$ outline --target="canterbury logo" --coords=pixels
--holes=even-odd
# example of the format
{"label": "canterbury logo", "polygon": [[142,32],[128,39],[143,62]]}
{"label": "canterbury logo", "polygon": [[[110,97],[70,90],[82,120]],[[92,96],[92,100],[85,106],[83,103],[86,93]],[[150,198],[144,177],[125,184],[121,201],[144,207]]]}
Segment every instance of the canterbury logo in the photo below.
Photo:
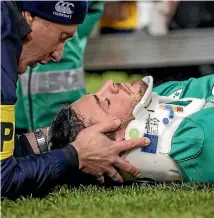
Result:
{"label": "canterbury logo", "polygon": [[74,4],[69,2],[60,1],[56,3],[55,8],[56,11],[53,12],[54,15],[61,16],[71,19],[72,16],[71,16],[73,12],[71,8],[74,8]]}

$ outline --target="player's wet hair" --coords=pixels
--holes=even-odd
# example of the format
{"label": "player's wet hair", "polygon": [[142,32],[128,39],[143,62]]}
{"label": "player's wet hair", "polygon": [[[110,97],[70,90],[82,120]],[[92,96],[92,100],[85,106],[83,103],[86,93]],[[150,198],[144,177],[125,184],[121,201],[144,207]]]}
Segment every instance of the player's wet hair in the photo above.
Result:
{"label": "player's wet hair", "polygon": [[65,105],[61,110],[56,116],[53,121],[50,127],[50,131],[49,144],[51,150],[61,148],[73,142],[76,138],[80,131],[86,128],[82,119],[80,119],[76,112],[68,105]]}

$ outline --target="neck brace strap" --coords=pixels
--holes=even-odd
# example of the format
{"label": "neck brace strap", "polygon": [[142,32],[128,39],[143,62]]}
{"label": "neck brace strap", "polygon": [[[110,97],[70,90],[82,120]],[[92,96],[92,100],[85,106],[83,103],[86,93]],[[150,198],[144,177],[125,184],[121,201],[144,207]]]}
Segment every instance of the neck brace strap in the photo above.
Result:
{"label": "neck brace strap", "polygon": [[151,142],[149,146],[142,148],[134,149],[124,155],[126,159],[140,170],[142,177],[158,181],[169,181],[182,180],[177,164],[168,155],[171,149],[171,140],[178,127],[184,118],[200,110],[205,104],[205,100],[203,99],[188,98],[177,100],[175,105],[175,98],[160,96],[156,93],[152,93],[153,83],[153,78],[149,76],[142,79],[148,84],[148,88],[145,94],[141,100],[136,106],[133,111],[133,115],[136,120],[131,121],[127,127],[125,135],[125,139],[139,138],[144,136],[150,138]]}

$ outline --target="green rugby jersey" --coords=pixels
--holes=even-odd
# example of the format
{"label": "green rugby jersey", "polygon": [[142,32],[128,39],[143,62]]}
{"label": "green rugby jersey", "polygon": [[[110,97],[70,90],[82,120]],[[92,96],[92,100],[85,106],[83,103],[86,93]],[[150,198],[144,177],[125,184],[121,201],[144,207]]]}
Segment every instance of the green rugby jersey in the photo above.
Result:
{"label": "green rugby jersey", "polygon": [[214,183],[214,75],[210,75],[197,79],[191,79],[187,81],[181,82],[169,82],[161,85],[153,89],[153,92],[157,92],[159,95],[170,96],[176,99],[184,98],[188,97],[203,98],[207,99],[204,108],[188,117],[183,120],[177,129],[172,138],[171,145],[171,150],[169,154],[177,163],[182,174],[184,182],[210,183]]}

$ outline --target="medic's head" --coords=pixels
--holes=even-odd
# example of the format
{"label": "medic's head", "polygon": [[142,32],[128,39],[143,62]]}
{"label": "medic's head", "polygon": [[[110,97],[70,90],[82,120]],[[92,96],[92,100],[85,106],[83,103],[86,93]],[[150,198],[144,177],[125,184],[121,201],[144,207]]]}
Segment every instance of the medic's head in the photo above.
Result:
{"label": "medic's head", "polygon": [[29,25],[33,31],[23,40],[23,49],[20,60],[19,65],[19,72],[22,73],[26,70],[27,66],[35,67],[37,64],[37,62],[45,64],[50,60],[60,61],[63,53],[65,41],[71,38],[75,35],[78,25],[83,23],[87,13],[88,4],[87,1],[23,1],[19,3],[22,10],[22,14]]}

